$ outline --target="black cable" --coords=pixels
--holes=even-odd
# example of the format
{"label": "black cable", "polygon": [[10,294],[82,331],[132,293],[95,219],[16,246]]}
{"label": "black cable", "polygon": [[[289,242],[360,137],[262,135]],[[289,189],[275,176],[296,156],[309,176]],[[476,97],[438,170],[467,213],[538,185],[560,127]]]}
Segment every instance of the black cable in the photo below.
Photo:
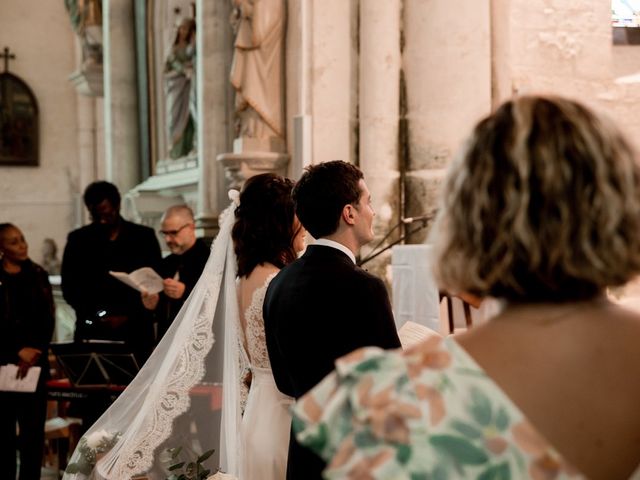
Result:
{"label": "black cable", "polygon": [[[396,240],[377,252],[372,253],[363,259],[359,262],[358,261],[358,266],[361,266],[378,256],[389,249],[403,241],[410,236],[425,228],[428,223],[428,219],[426,219],[421,221],[421,225],[409,231],[400,237]],[[394,229],[398,227],[396,226]]]}
{"label": "black cable", "polygon": [[372,252],[379,248],[384,242],[397,228],[403,224],[402,220],[399,222],[390,229],[387,233],[371,250]]}

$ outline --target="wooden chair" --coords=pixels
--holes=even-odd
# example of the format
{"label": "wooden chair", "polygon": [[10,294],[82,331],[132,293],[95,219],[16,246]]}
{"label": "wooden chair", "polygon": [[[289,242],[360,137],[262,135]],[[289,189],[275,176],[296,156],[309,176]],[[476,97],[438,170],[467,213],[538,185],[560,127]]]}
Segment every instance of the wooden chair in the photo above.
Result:
{"label": "wooden chair", "polygon": [[[62,400],[49,400],[47,403],[47,419],[45,423],[45,440],[43,460],[43,466],[52,468],[61,473],[66,468],[69,454],[75,449],[81,435],[81,420],[77,418],[68,417],[66,410],[69,402]],[[49,362],[53,380],[62,378],[62,370],[58,364],[56,356],[49,352]]]}
{"label": "wooden chair", "polygon": [[453,334],[455,330],[453,308],[453,298],[455,297],[461,300],[463,308],[466,328],[471,328],[473,324],[473,321],[471,313],[471,307],[478,308],[483,300],[470,294],[463,293],[457,294],[451,294],[445,291],[440,291],[439,293],[441,302],[446,298],[446,311],[449,334]]}
{"label": "wooden chair", "polygon": [[43,462],[44,466],[51,467],[60,472],[65,470],[70,452],[74,450],[80,437],[81,423],[80,419],[72,418],[63,418],[58,415],[47,420],[45,424],[45,444]]}

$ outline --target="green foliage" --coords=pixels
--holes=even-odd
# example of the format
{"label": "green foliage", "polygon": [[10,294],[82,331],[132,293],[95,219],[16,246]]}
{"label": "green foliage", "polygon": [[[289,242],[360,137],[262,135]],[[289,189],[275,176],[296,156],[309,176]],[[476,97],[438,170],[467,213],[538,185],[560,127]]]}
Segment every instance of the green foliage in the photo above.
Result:
{"label": "green foliage", "polygon": [[78,455],[75,461],[68,464],[65,472],[69,474],[82,474],[88,476],[92,473],[96,463],[100,456],[110,451],[122,435],[118,432],[111,432],[104,430],[100,430],[84,436],[80,440],[77,449]]}
{"label": "green foliage", "polygon": [[202,464],[214,453],[214,449],[209,450],[198,456],[195,460],[185,461],[180,458],[179,457],[182,451],[182,446],[168,449],[170,455],[171,465],[168,466],[168,470],[172,473],[165,480],[205,480],[212,471]]}

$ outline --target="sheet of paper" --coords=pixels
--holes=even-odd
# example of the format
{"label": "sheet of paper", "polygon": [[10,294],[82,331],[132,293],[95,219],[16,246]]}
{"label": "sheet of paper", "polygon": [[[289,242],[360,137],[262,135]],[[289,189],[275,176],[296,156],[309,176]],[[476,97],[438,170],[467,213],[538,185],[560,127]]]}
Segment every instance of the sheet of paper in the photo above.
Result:
{"label": "sheet of paper", "polygon": [[37,366],[31,367],[24,378],[20,379],[16,378],[18,370],[18,366],[14,364],[0,365],[0,390],[4,391],[27,392],[35,392],[41,371],[41,367]]}
{"label": "sheet of paper", "polygon": [[403,349],[407,349],[407,348],[431,337],[443,337],[438,333],[430,328],[412,321],[406,321],[398,331],[398,335]]}
{"label": "sheet of paper", "polygon": [[152,294],[161,292],[163,289],[163,280],[151,267],[143,267],[130,273],[110,271],[110,274],[124,283],[137,290],[142,291],[144,290]]}

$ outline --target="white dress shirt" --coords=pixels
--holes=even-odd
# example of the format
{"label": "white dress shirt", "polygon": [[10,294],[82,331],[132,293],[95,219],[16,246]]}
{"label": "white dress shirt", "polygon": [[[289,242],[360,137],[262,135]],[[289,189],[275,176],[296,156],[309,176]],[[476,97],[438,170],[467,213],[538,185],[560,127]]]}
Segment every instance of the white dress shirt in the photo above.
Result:
{"label": "white dress shirt", "polygon": [[318,245],[330,247],[340,250],[344,253],[351,259],[354,264],[356,264],[356,259],[354,253],[348,248],[344,245],[335,241],[324,238],[315,240],[314,245]]}

